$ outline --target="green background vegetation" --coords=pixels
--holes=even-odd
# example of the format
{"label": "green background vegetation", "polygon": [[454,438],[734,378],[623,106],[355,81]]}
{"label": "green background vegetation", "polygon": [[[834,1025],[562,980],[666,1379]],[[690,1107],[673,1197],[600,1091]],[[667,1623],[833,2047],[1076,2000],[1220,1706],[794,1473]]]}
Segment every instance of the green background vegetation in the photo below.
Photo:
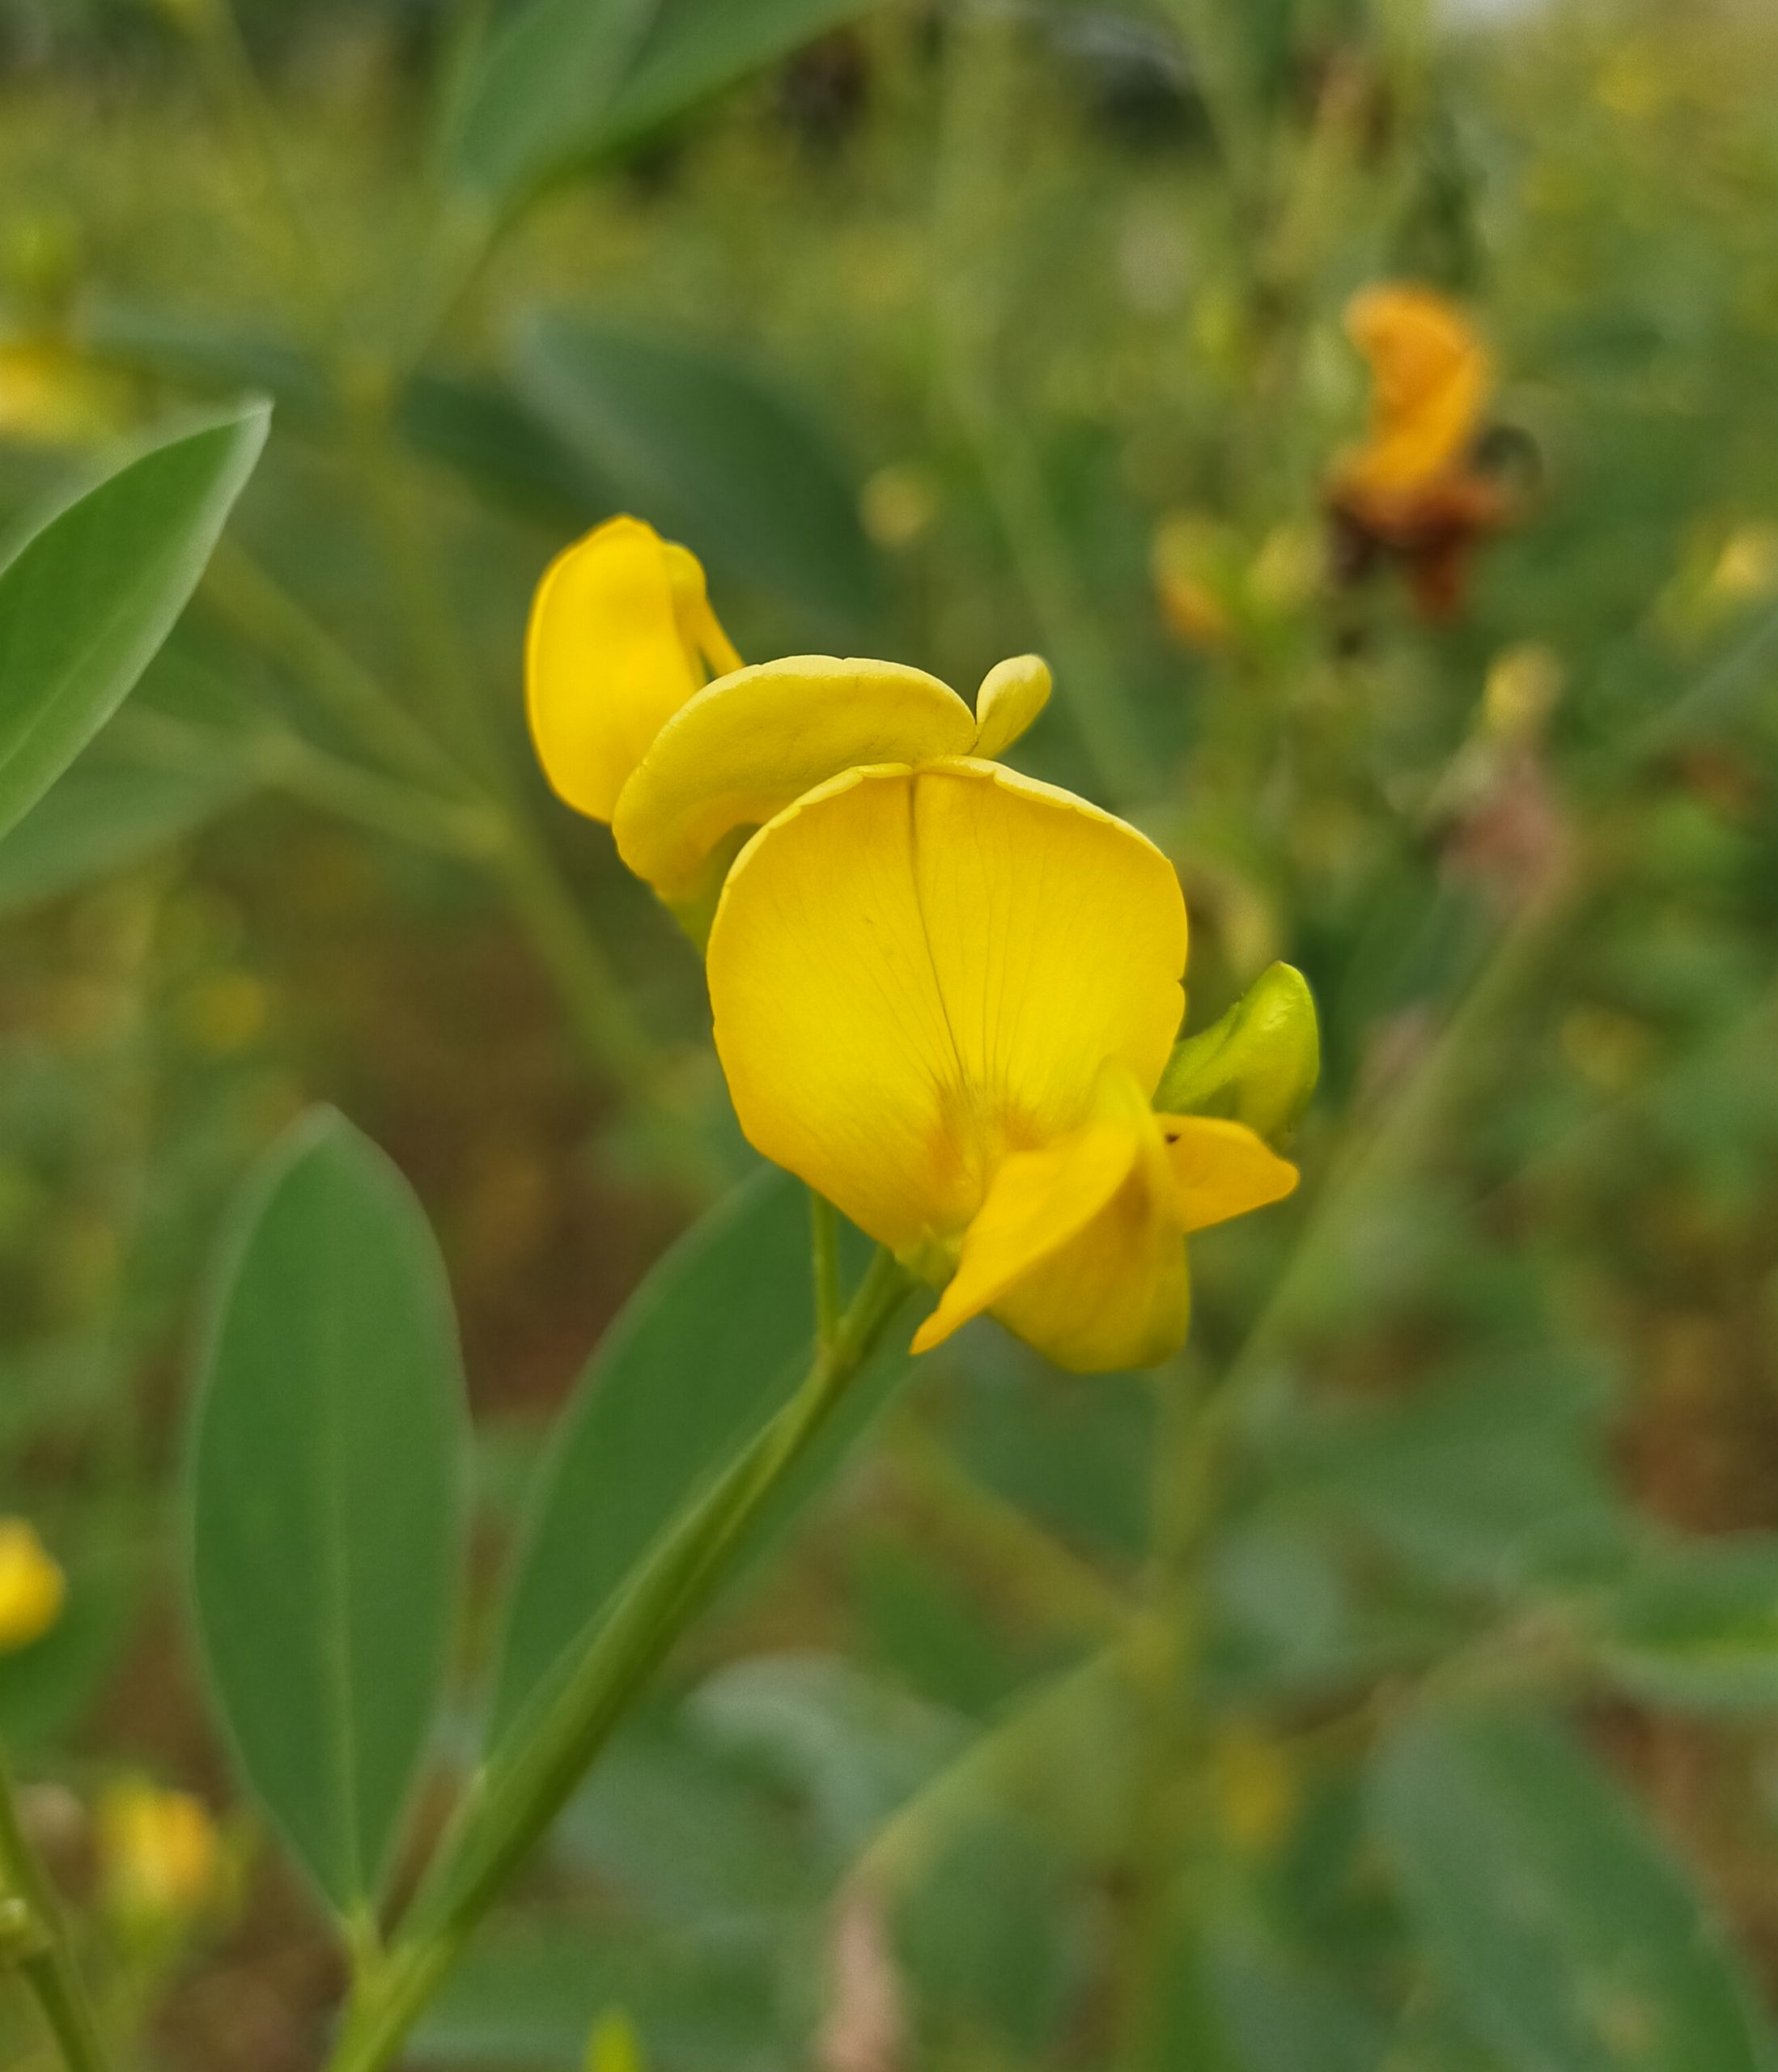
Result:
{"label": "green background vegetation", "polygon": [[[238,42],[206,3],[0,8],[0,503],[19,520],[86,478],[104,441],[244,391],[274,396],[273,439],[191,609],[131,703],[0,853],[0,1509],[29,1515],[70,1572],[64,1623],[0,1668],[0,1719],[70,1889],[91,1883],[79,1804],[126,1769],[197,1788],[239,1826],[237,1887],[180,1942],[122,1950],[85,1924],[134,2063],[276,2072],[319,2061],[341,1980],[315,1901],[243,1803],[189,1649],[181,1492],[197,1319],[225,1208],[265,1145],[312,1100],[336,1102],[418,1189],[448,1263],[473,1412],[471,1593],[434,1755],[448,1777],[504,1650],[498,1592],[554,1412],[605,1326],[697,1210],[749,1170],[714,1068],[695,955],[530,766],[519,695],[524,611],[548,556],[597,517],[630,507],[696,549],[742,653],[879,652],[972,686],[1003,654],[1043,651],[1058,695],[1016,759],[1135,818],[1178,860],[1193,913],[1190,1027],[1209,1022],[1275,956],[1301,966],[1322,1004],[1326,1066],[1292,1203],[1195,1241],[1193,1341],[1177,1374],[1070,1379],[982,1326],[934,1357],[682,1653],[423,2025],[416,2063],[566,2069],[614,2008],[659,2071],[1743,2072],[1778,2052],[1778,24],[1732,0],[1606,0],[1454,20],[1404,0],[830,7],[664,121],[629,44],[541,64],[480,7],[242,5]],[[1521,523],[1479,549],[1457,613],[1427,624],[1394,572],[1336,580],[1320,486],[1367,402],[1341,309],[1381,278],[1433,283],[1470,309],[1498,359],[1494,448],[1521,488]],[[672,1408],[720,1395],[725,1315],[799,1271],[800,1208],[768,1194],[745,1250],[704,1280],[656,1286],[596,1381],[655,1408],[618,1482],[588,1470],[579,1588],[602,1590],[632,1551],[622,1497],[651,1462],[668,1506],[699,1463]],[[376,1722],[398,1776],[443,1644],[419,1605]],[[1214,639],[1169,633],[1152,567],[1169,520],[1221,615]],[[1216,1407],[1210,1475],[1177,1442],[1182,1400]],[[1526,682],[1554,697],[1542,724],[1500,724]]]}

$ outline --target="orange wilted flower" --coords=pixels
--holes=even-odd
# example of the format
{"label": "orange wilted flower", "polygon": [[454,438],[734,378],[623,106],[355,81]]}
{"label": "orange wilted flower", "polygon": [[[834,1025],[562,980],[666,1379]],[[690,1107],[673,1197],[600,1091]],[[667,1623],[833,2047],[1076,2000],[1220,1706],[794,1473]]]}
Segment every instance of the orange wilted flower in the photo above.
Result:
{"label": "orange wilted flower", "polygon": [[1335,524],[1340,569],[1351,580],[1362,577],[1380,558],[1400,563],[1420,610],[1431,618],[1447,616],[1460,604],[1468,556],[1475,541],[1508,524],[1513,507],[1506,488],[1477,465],[1476,453],[1496,377],[1488,350],[1458,309],[1430,290],[1404,284],[1383,284],[1362,291],[1347,306],[1346,330],[1371,370],[1373,389],[1370,424],[1364,442],[1339,457],[1329,477],[1325,500]]}

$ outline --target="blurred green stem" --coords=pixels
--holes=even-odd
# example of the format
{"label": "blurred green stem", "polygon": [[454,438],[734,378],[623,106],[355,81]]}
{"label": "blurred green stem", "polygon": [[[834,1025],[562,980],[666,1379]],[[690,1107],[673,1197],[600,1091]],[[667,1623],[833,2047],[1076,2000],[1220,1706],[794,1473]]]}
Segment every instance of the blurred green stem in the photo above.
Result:
{"label": "blurred green stem", "polygon": [[329,2072],[380,2072],[396,2060],[413,2025],[450,1970],[481,1919],[532,1851],[674,1645],[713,1599],[757,1520],[807,1454],[900,1309],[911,1284],[891,1254],[880,1249],[829,1345],[817,1350],[796,1395],[656,1548],[574,1663],[549,1684],[479,1777],[426,1873],[409,1919],[385,1959],[362,1975]]}
{"label": "blurred green stem", "polygon": [[971,446],[1064,698],[1099,783],[1118,804],[1144,797],[1152,789],[1153,769],[1122,686],[1117,656],[1092,607],[1037,455],[1000,402],[1005,376],[994,363],[1001,318],[998,304],[1012,155],[1017,143],[1014,119],[1018,24],[1010,15],[967,4],[949,18],[935,202],[937,362],[946,401]]}
{"label": "blurred green stem", "polygon": [[231,141],[245,176],[268,197],[285,248],[287,283],[294,305],[301,311],[323,306],[325,323],[331,321],[333,299],[321,251],[284,162],[272,112],[257,79],[231,0],[187,0],[173,11],[189,36],[203,83]]}
{"label": "blurred green stem", "polygon": [[0,1896],[8,1902],[6,1931],[7,1953],[36,1999],[69,2072],[109,2072],[110,2060],[71,1951],[66,1921],[49,1881],[23,1831],[10,1770],[0,1752]]}
{"label": "blurred green stem", "polygon": [[1169,1986],[1179,1968],[1181,1951],[1194,1946],[1190,1860],[1201,1816],[1207,1735],[1197,1690],[1203,1620],[1203,1562],[1216,1511],[1216,1472],[1221,1457],[1205,1414],[1207,1396],[1182,1358],[1158,1370],[1154,1380],[1158,1409],[1149,1569],[1141,1608],[1132,1627],[1127,1671],[1139,1706],[1139,1754],[1123,1881],[1123,1932],[1117,1956],[1114,2012],[1115,2061],[1130,2072],[1161,2064],[1169,2017]]}
{"label": "blurred green stem", "polygon": [[817,1347],[825,1352],[836,1342],[842,1320],[837,1214],[831,1204],[815,1190],[810,1188],[812,1259]]}
{"label": "blurred green stem", "polygon": [[[580,1042],[596,1068],[659,1125],[681,1184],[700,1199],[717,1184],[712,1155],[694,1119],[675,1098],[651,1041],[634,1014],[598,939],[528,818],[503,749],[483,718],[476,724],[482,749],[466,740],[460,753],[502,788],[471,778],[461,762],[269,573],[243,550],[225,541],[206,577],[206,593],[221,616],[256,648],[285,668],[361,748],[418,788],[396,788],[302,742],[265,745],[268,778],[346,817],[477,861],[497,881],[567,1008]],[[411,611],[420,612],[431,588],[422,580],[421,590],[405,589]],[[473,684],[456,684],[459,707],[473,707]],[[410,570],[414,542],[404,539],[401,563]],[[424,654],[435,653],[429,635]]]}

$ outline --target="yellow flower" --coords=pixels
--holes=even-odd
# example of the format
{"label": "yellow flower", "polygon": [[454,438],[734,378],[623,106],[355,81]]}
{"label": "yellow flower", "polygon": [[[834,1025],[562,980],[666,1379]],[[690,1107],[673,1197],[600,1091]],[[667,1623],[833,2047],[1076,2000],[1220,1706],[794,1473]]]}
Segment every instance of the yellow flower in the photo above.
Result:
{"label": "yellow flower", "polygon": [[139,1917],[160,1917],[191,1913],[203,1904],[216,1884],[221,1852],[214,1823],[202,1802],[188,1794],[133,1779],[110,1785],[100,1801],[97,1823],[103,1880],[110,1904],[121,1914]]}
{"label": "yellow flower", "polygon": [[939,678],[902,664],[823,656],[792,657],[736,671],[698,692],[664,725],[625,788],[613,822],[621,857],[669,904],[683,909],[713,895],[740,841],[813,788],[852,767],[890,762],[914,765],[960,755],[997,756],[1025,730],[1048,699],[1050,673],[1039,657],[1025,655],[998,664],[980,686],[974,710]]}
{"label": "yellow flower", "polygon": [[33,1527],[22,1518],[0,1518],[0,1654],[21,1650],[40,1638],[60,1617],[67,1589],[63,1571],[45,1548]]}
{"label": "yellow flower", "polygon": [[550,783],[567,803],[595,819],[609,822],[622,788],[662,725],[709,677],[740,668],[740,659],[709,605],[702,567],[690,550],[662,538],[643,521],[622,516],[602,524],[555,558],[536,593],[528,631],[526,668],[528,717],[537,751]]}
{"label": "yellow flower", "polygon": [[799,656],[744,669],[708,605],[701,567],[686,550],[663,541],[641,520],[613,519],[559,557],[545,575],[533,606],[528,647],[529,720],[540,756],[557,792],[578,809],[611,823],[620,856],[701,935],[727,866],[746,836],[811,788],[854,766],[892,761],[912,764],[959,754],[998,755],[1024,732],[1048,700],[1050,674],[1038,656],[1015,656],[989,672],[972,710],[947,684],[913,667],[876,660]]}
{"label": "yellow flower", "polygon": [[1488,351],[1458,311],[1429,289],[1387,283],[1360,293],[1348,305],[1345,320],[1348,334],[1369,364],[1374,386],[1371,422],[1365,444],[1345,458],[1339,472],[1343,483],[1352,490],[1383,496],[1409,494],[1462,469],[1492,389],[1494,376]]}
{"label": "yellow flower", "polygon": [[729,874],[710,938],[708,969],[717,1044],[743,1130],[758,1150],[796,1174],[945,1293],[914,1343],[925,1351],[986,1311],[1061,1365],[1086,1372],[1156,1361],[1182,1342],[1190,1309],[1184,1235],[1289,1193],[1296,1172],[1242,1123],[1155,1114],[1149,1105],[1181,1020],[1187,919],[1176,875],[1163,855],[1132,828],[1071,795],[978,759],[849,769],[800,798],[753,838]]}

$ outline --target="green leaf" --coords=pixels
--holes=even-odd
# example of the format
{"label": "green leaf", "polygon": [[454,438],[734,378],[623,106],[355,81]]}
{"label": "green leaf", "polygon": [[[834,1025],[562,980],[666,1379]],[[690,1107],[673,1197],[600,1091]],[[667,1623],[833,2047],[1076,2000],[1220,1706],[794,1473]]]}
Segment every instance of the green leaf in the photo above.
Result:
{"label": "green leaf", "polygon": [[454,469],[481,492],[524,516],[555,528],[585,529],[617,507],[614,492],[594,469],[517,401],[501,382],[461,373],[431,370],[416,374],[403,393],[397,421],[402,435],[416,450]]}
{"label": "green leaf", "polygon": [[1547,1721],[1503,1713],[1428,1711],[1408,1717],[1382,1745],[1372,1779],[1372,1815],[1432,1959],[1483,2038],[1523,2072],[1767,2072],[1775,2062],[1773,2039],[1735,1959],[1698,1896],[1627,1800],[1568,1734]]}
{"label": "green leaf", "polygon": [[1584,1574],[1614,1565],[1627,1544],[1629,1525],[1606,1471],[1598,1428],[1605,1396],[1590,1364],[1556,1354],[1479,1360],[1401,1403],[1309,1419],[1288,1435],[1279,1480],[1292,1494],[1373,1535],[1416,1570],[1461,1586],[1510,1594],[1551,1576]]}
{"label": "green leaf", "polygon": [[248,793],[252,780],[241,770],[223,764],[192,768],[162,767],[103,751],[102,746],[78,764],[0,843],[0,915],[40,903],[136,863],[195,830]]}
{"label": "green leaf", "polygon": [[599,150],[611,151],[633,143],[702,100],[793,53],[802,45],[872,11],[880,0],[664,0],[621,90],[605,115],[596,141]]}
{"label": "green leaf", "polygon": [[258,404],[182,432],[128,462],[52,518],[0,572],[0,834],[14,826],[53,783],[127,695],[184,609],[265,439],[269,409]]}
{"label": "green leaf", "polygon": [[634,144],[697,104],[789,54],[805,43],[870,10],[876,0],[535,0],[490,40],[466,79],[457,83],[446,122],[445,160],[460,184],[492,206],[507,206],[576,167]]}
{"label": "green leaf", "polygon": [[656,11],[657,0],[537,0],[494,35],[455,106],[446,143],[447,160],[460,180],[494,205],[509,202],[596,149],[605,120]]}
{"label": "green leaf", "polygon": [[1602,1650],[1606,1673],[1633,1693],[1657,1705],[1713,1713],[1767,1714],[1778,1709],[1778,1537],[1752,1535],[1691,1545],[1675,1544],[1653,1550],[1604,1606]]}
{"label": "green leaf", "polygon": [[[813,1330],[808,1204],[805,1190],[780,1173],[766,1172],[747,1183],[698,1224],[649,1274],[596,1352],[563,1413],[520,1546],[507,1601],[490,1738],[496,1740],[568,1650],[597,1623],[645,1551],[677,1514],[791,1396],[809,1358]],[[905,1338],[897,1325],[764,1528],[778,1526],[830,1467],[833,1456],[907,1365]]]}
{"label": "green leaf", "polygon": [[731,576],[770,592],[810,615],[835,637],[866,626],[879,606],[879,570],[858,516],[856,491],[818,431],[790,400],[735,361],[683,343],[580,316],[553,313],[531,320],[516,347],[516,384],[540,414],[645,518]]}
{"label": "green leaf", "polygon": [[422,1754],[445,1673],[459,1556],[464,1429],[459,1357],[445,1272],[422,1212],[400,1174],[371,1144],[337,1114],[323,1110],[298,1123],[270,1157],[237,1229],[211,1331],[193,1446],[193,1570],[198,1628],[214,1692],[245,1777],[328,1899],[343,1914],[373,1901]]}

